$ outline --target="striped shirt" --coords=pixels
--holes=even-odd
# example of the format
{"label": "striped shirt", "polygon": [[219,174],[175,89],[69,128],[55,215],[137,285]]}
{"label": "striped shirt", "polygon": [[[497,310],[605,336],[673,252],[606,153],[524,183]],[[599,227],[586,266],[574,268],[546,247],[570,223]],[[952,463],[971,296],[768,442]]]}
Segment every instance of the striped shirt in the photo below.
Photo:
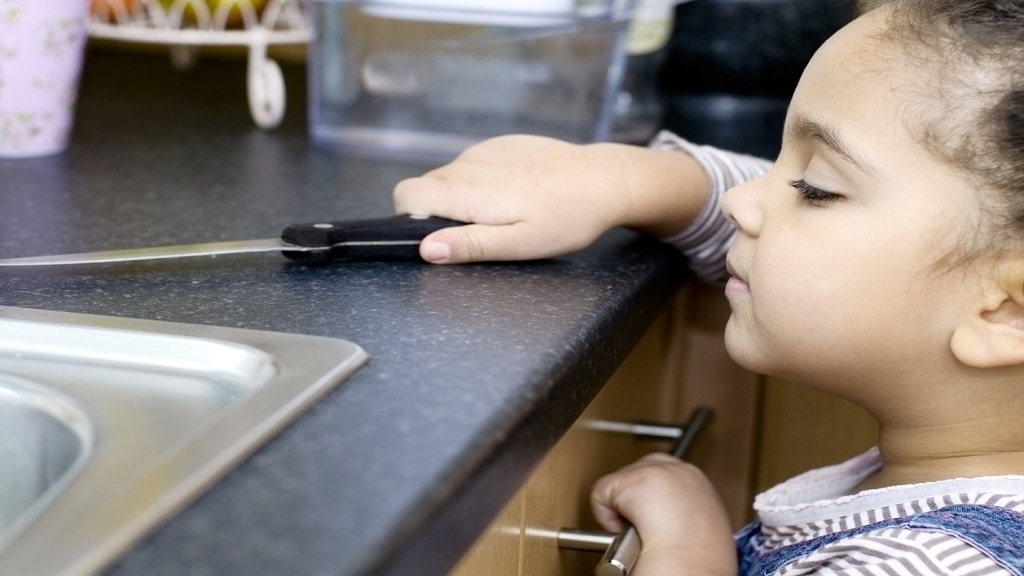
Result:
{"label": "striped shirt", "polygon": [[[805,542],[834,533],[871,525],[887,519],[904,517],[959,504],[979,504],[999,507],[1024,513],[1024,476],[1000,476],[949,480],[891,487],[846,494],[882,465],[877,449],[872,450],[841,464],[804,473],[760,494],[755,501],[755,508],[762,523],[763,548],[772,550]],[[935,530],[890,527],[867,531],[832,542],[780,568],[775,574],[779,576],[800,576],[812,574],[895,576],[949,575],[954,576],[1001,576],[1012,574],[982,550],[955,535]]]}
{"label": "striped shirt", "polygon": [[688,227],[674,235],[661,239],[680,250],[688,259],[688,266],[701,279],[714,285],[724,285],[728,278],[725,268],[725,257],[735,235],[735,229],[721,214],[721,200],[727,190],[762,174],[771,166],[771,162],[751,156],[723,151],[712,147],[695,145],[667,131],[663,131],[654,137],[649,146],[660,150],[678,150],[688,153],[701,165],[709,181],[709,195],[707,203],[697,217]]}

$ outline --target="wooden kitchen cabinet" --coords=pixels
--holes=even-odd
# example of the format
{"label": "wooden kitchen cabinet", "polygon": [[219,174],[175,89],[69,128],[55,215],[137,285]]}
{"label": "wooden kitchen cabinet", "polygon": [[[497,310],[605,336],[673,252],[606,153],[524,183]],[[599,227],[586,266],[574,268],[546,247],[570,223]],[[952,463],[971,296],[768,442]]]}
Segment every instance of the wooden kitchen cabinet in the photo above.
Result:
{"label": "wooden kitchen cabinet", "polygon": [[798,473],[853,456],[877,442],[876,424],[865,412],[851,403],[779,380],[755,375],[735,365],[725,351],[722,335],[730,310],[720,290],[696,284],[687,287],[652,327],[597,397],[449,576],[591,576],[600,553],[558,550],[555,539],[558,528],[598,529],[590,514],[588,496],[593,481],[651,451],[668,449],[672,442],[644,440],[588,429],[587,422],[597,419],[633,422],[683,423],[696,405],[711,406],[715,414],[688,459],[701,467],[718,489],[736,530],[751,520],[753,495]]}
{"label": "wooden kitchen cabinet", "polygon": [[754,484],[755,492],[760,492],[799,473],[815,468],[836,463],[856,455],[877,443],[877,424],[862,408],[839,398],[773,378],[765,378],[761,428],[758,437],[759,464]]}
{"label": "wooden kitchen cabinet", "polygon": [[453,571],[451,576],[590,576],[601,554],[557,549],[555,536],[560,528],[598,529],[590,514],[589,490],[598,477],[628,464],[648,452],[668,450],[673,442],[638,439],[627,435],[593,430],[587,423],[596,420],[682,424],[696,405],[709,405],[716,415],[702,433],[690,460],[701,466],[719,487],[737,527],[747,521],[754,467],[755,431],[759,384],[757,376],[738,368],[726,355],[721,336],[729,309],[719,291],[694,284],[685,289],[667,311],[661,315],[605,387]]}
{"label": "wooden kitchen cabinet", "polygon": [[564,553],[557,549],[554,535],[559,528],[594,526],[589,520],[588,498],[590,486],[596,478],[658,447],[625,436],[588,429],[585,422],[593,419],[638,420],[654,420],[658,412],[658,385],[636,385],[658,381],[657,356],[665,345],[665,316],[659,320],[578,421],[559,442],[524,486],[503,510],[470,552],[451,574],[460,576],[487,575],[500,576],[576,574],[592,573],[594,564],[600,558],[592,553]]}

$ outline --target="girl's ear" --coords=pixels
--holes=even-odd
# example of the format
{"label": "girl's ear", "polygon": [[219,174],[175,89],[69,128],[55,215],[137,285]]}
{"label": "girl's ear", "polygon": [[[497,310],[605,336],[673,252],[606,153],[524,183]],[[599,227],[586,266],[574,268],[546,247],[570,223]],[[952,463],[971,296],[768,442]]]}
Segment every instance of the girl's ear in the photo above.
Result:
{"label": "girl's ear", "polygon": [[[979,368],[989,368],[1020,365],[1024,365],[1024,283],[1015,283],[1014,289],[990,293],[982,304],[978,307],[961,323],[955,328],[950,344],[952,353],[962,363],[968,366]],[[1021,282],[1021,278],[1016,278],[1016,282]]]}

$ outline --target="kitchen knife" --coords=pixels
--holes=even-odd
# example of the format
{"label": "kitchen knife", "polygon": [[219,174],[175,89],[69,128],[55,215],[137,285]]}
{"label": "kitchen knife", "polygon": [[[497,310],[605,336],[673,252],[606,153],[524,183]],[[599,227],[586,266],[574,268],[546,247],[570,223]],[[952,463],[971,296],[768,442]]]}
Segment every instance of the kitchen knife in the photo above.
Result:
{"label": "kitchen knife", "polygon": [[430,233],[443,228],[463,225],[463,222],[435,217],[396,216],[387,218],[333,222],[321,222],[288,226],[278,238],[220,242],[117,250],[58,255],[0,259],[0,266],[35,266],[102,263],[260,252],[282,252],[288,259],[305,264],[324,264],[338,260],[420,260],[418,250],[421,240]]}

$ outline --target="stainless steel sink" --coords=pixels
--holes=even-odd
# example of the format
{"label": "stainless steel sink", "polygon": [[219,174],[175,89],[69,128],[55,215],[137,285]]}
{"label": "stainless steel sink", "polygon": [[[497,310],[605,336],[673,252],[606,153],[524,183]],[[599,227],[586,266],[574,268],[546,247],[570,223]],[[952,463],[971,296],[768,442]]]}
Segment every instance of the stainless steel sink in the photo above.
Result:
{"label": "stainless steel sink", "polygon": [[91,574],[105,566],[156,525],[188,502],[362,365],[368,357],[359,346],[343,340],[288,334],[0,307],[0,574]]}
{"label": "stainless steel sink", "polygon": [[23,379],[0,375],[0,497],[0,543],[9,534],[13,534],[60,490],[87,460],[91,452],[95,430],[89,418],[73,400],[55,390],[37,385]]}

